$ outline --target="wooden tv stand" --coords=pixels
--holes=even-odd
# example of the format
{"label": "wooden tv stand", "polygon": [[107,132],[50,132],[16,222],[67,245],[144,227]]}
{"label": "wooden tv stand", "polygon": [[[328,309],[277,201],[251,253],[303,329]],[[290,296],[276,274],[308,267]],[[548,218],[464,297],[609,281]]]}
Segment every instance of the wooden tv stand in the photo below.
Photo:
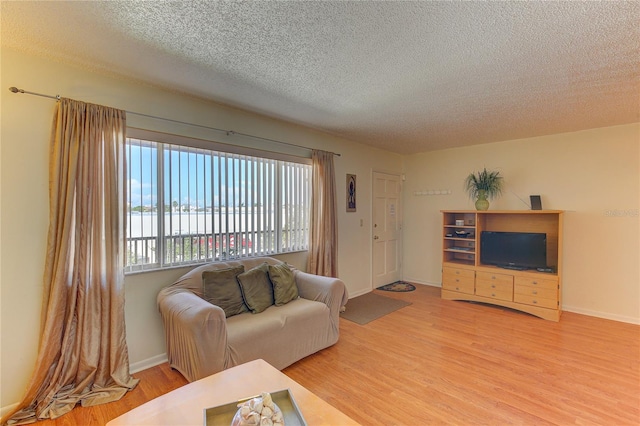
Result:
{"label": "wooden tv stand", "polygon": [[[561,315],[562,273],[562,231],[563,211],[557,210],[508,211],[501,210],[490,211],[446,210],[443,213],[443,268],[441,298],[449,300],[463,300],[481,302],[502,306],[525,312],[549,320],[558,321]],[[483,265],[480,260],[480,240],[482,231],[521,232],[538,232],[547,234],[547,265],[553,268],[553,272],[540,272],[536,270],[511,270],[489,265]],[[455,231],[467,233],[461,237]]]}

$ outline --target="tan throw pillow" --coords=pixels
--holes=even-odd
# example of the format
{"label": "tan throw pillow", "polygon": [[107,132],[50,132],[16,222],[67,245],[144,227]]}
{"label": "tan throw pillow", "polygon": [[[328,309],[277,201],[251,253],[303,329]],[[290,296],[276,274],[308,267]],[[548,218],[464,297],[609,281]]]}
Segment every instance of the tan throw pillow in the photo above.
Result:
{"label": "tan throw pillow", "polygon": [[274,304],[273,288],[268,276],[268,265],[266,262],[239,275],[238,274],[237,279],[241,289],[244,300],[249,309],[253,313],[260,313],[270,306]]}
{"label": "tan throw pillow", "polygon": [[298,298],[298,289],[294,279],[294,275],[293,272],[285,262],[277,265],[269,265],[268,269],[269,277],[273,286],[274,296],[276,306],[281,306],[297,298]]}
{"label": "tan throw pillow", "polygon": [[204,299],[213,304],[218,306],[224,310],[226,318],[249,311],[244,301],[240,287],[236,278],[238,275],[244,272],[244,266],[241,265],[236,267],[225,269],[210,271],[206,271],[202,273],[203,281],[203,289]]}

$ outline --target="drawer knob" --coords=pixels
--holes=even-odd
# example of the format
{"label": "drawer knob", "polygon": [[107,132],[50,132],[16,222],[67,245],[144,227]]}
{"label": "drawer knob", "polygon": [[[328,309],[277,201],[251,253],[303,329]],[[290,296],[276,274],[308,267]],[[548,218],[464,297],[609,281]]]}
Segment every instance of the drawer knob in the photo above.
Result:
{"label": "drawer knob", "polygon": [[492,288],[496,288],[495,284],[492,284],[491,286]]}
{"label": "drawer knob", "polygon": [[533,289],[532,294],[537,295],[538,294],[536,290],[534,290]]}
{"label": "drawer knob", "polygon": [[490,277],[495,280],[497,278],[494,276]]}
{"label": "drawer knob", "polygon": [[533,303],[536,304],[537,304],[537,300],[533,300]]}
{"label": "drawer knob", "polygon": [[534,284],[532,285],[536,285],[539,283],[536,281],[531,282]]}
{"label": "drawer knob", "polygon": [[459,291],[460,290],[459,287],[456,287],[456,290]]}
{"label": "drawer knob", "polygon": [[455,281],[458,282],[459,282],[459,279],[456,278]]}
{"label": "drawer knob", "polygon": [[494,297],[496,296],[495,293],[492,293],[491,296]]}

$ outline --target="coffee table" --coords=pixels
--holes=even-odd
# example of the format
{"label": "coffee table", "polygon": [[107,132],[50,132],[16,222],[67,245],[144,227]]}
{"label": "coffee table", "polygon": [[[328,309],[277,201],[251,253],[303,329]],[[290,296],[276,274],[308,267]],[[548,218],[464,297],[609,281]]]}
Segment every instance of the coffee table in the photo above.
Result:
{"label": "coffee table", "polygon": [[223,371],[191,383],[150,401],[108,422],[106,426],[141,425],[204,425],[204,409],[228,403],[256,395],[262,392],[274,392],[288,388],[296,402],[301,413],[309,425],[357,425],[359,424],[263,360],[256,360]]}

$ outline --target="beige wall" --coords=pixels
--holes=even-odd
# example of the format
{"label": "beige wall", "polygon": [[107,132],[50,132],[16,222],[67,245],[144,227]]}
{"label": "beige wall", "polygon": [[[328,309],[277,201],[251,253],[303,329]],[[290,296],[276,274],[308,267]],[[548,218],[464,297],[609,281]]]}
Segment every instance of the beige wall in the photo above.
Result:
{"label": "beige wall", "polygon": [[[475,209],[463,190],[463,182],[468,173],[484,168],[498,170],[504,177],[506,190],[503,196],[492,203],[490,209],[528,209],[529,194],[541,194],[543,208],[566,210],[564,225],[564,274],[563,309],[628,322],[640,323],[640,216],[640,124],[627,125],[431,152],[405,157],[405,214],[404,279],[440,286],[441,280],[441,209]],[[451,195],[417,196],[413,193],[430,190],[451,190]]]}
{"label": "beige wall", "polygon": [[[41,311],[43,262],[48,222],[48,141],[55,101],[50,99],[10,93],[7,89],[14,86],[30,91],[67,97],[181,121],[226,129],[340,153],[335,162],[339,195],[343,193],[347,173],[358,175],[358,212],[345,213],[345,196],[338,196],[339,250],[339,275],[345,282],[351,294],[363,293],[371,289],[370,241],[368,231],[370,224],[371,179],[372,169],[401,173],[401,156],[367,147],[301,127],[134,82],[111,77],[51,61],[4,49],[0,52],[1,64],[0,100],[2,111],[1,121],[0,180],[1,199],[0,212],[0,308],[1,344],[0,351],[0,408],[19,402],[36,360]],[[164,337],[155,301],[158,290],[182,274],[185,269],[176,269],[165,272],[147,273],[127,276],[125,281],[127,338],[132,366],[137,369],[164,358]],[[229,137],[217,132],[128,115],[128,124],[132,126],[303,155],[309,151]],[[294,265],[304,269],[306,258],[305,252],[282,257]]]}

